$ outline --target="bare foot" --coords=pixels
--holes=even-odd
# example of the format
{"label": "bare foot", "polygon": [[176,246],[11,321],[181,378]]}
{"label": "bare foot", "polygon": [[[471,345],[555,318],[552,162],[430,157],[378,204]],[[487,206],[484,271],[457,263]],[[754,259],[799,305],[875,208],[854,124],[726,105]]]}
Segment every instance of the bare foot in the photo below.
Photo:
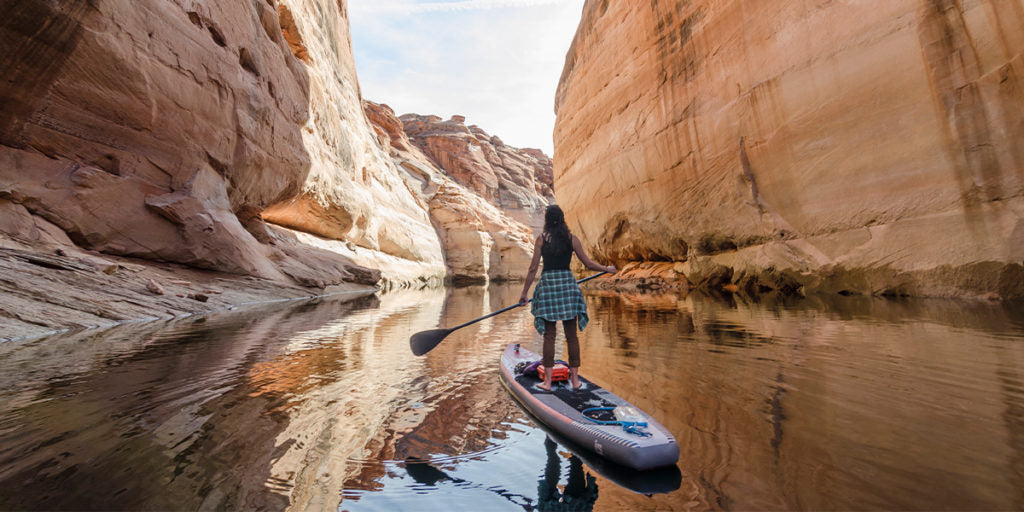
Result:
{"label": "bare foot", "polygon": [[552,368],[545,368],[545,374],[542,383],[538,384],[539,388],[545,391],[551,391],[552,381],[552,372],[553,372]]}
{"label": "bare foot", "polygon": [[570,368],[572,390],[579,390],[581,387],[581,383],[579,379],[578,372],[578,368]]}

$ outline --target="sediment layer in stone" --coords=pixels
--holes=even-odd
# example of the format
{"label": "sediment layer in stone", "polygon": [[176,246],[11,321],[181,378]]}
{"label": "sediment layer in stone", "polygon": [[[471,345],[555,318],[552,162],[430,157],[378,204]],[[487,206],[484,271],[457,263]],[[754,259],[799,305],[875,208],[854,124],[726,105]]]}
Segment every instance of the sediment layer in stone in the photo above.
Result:
{"label": "sediment layer in stone", "polygon": [[0,342],[43,335],[57,331],[103,327],[128,322],[171,318],[231,309],[246,305],[302,298],[329,293],[346,293],[355,296],[375,293],[376,287],[368,285],[343,284],[311,292],[311,288],[247,276],[200,270],[169,263],[163,264],[72,249],[61,249],[59,254],[14,241],[0,238],[0,317]]}
{"label": "sediment layer in stone", "polygon": [[[0,86],[0,198],[60,228],[76,245],[108,254],[182,263],[193,267],[311,285],[342,283],[370,270],[268,234],[260,214],[298,197],[325,196],[316,185],[328,184],[336,197],[354,175],[367,182],[363,193],[320,203],[355,218],[356,232],[345,234],[371,247],[383,240],[413,240],[418,227],[430,228],[424,211],[410,211],[399,193],[369,191],[402,185],[392,165],[368,177],[376,147],[360,107],[343,0],[283,0],[275,2],[207,2],[175,1],[152,3],[30,0],[13,5],[0,22],[0,51],[6,80]],[[359,222],[371,208],[401,220],[384,235],[379,222]],[[435,241],[419,253],[440,267],[440,250]]]}
{"label": "sediment layer in stone", "polygon": [[625,264],[657,261],[686,263],[685,277],[693,283],[708,279],[702,261],[729,268],[733,275],[793,272],[807,288],[874,294],[885,290],[918,295],[1015,297],[1021,295],[1016,270],[1024,259],[1024,109],[1024,59],[1024,10],[1012,2],[830,2],[812,5],[776,0],[761,2],[664,1],[645,3],[587,0],[556,95],[555,187],[572,227],[596,258]]}
{"label": "sediment layer in stone", "polygon": [[[500,168],[500,176],[493,173],[495,168],[486,163],[473,167],[463,166],[468,154],[464,134],[470,133],[459,118],[445,124],[448,131],[437,130],[430,140],[435,141],[434,157],[430,157],[409,138],[407,116],[397,117],[388,105],[364,101],[367,115],[375,127],[379,142],[390,149],[390,157],[405,173],[407,185],[415,194],[418,202],[427,209],[431,222],[443,248],[448,278],[455,283],[480,283],[489,281],[520,280],[524,278],[532,255],[534,235],[530,227],[543,224],[543,210],[551,191],[538,185],[526,189],[516,184],[525,180],[535,183],[543,176],[544,166],[528,168],[518,164]],[[506,207],[501,207],[497,196],[473,189],[469,184],[474,176],[490,176],[502,191],[515,191],[515,199]],[[505,147],[501,151],[514,161],[537,161],[538,157],[531,154],[521,154],[517,148]],[[513,168],[522,171],[517,182],[513,182],[508,170]],[[477,151],[485,143],[477,141]],[[431,117],[433,124],[441,118]],[[547,190],[543,196],[537,190]]]}
{"label": "sediment layer in stone", "polygon": [[[492,208],[449,187],[444,195],[465,210],[486,210],[472,226],[452,217],[439,224],[435,213],[446,207],[435,189],[426,192],[416,183],[431,160],[420,154],[413,163],[391,158],[389,143],[380,141],[364,112],[354,69],[345,0],[279,0],[251,2],[174,0],[156,3],[29,0],[13,5],[0,22],[0,68],[6,78],[0,87],[0,209],[11,214],[0,226],[11,238],[35,238],[110,255],[132,257],[321,288],[344,282],[380,281],[383,286],[440,282],[455,268],[454,277],[508,277],[505,260],[520,228]],[[462,177],[482,169],[498,180],[488,198],[499,207],[509,205],[521,221],[532,222],[551,194],[550,159],[539,152],[506,147],[477,127],[434,140],[471,139],[490,155],[481,168],[453,167]],[[434,151],[437,158],[460,162],[463,156],[455,146]],[[518,257],[510,257],[508,265],[519,265]]]}
{"label": "sediment layer in stone", "polygon": [[465,116],[454,116],[448,120],[432,115],[405,114],[398,118],[408,141],[404,144],[415,146],[433,163],[456,182],[500,208],[506,214],[529,227],[539,234],[543,227],[543,208],[554,201],[552,160],[538,149],[509,147],[499,137],[490,135],[477,125],[465,125]]}

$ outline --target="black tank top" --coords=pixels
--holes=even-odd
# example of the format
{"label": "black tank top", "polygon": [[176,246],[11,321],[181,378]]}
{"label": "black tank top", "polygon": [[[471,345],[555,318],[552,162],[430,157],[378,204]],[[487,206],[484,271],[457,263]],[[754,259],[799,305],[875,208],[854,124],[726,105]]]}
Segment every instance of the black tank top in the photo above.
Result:
{"label": "black tank top", "polygon": [[558,244],[550,240],[544,239],[541,250],[543,261],[543,271],[556,270],[569,270],[569,267],[573,252],[571,244],[559,248]]}

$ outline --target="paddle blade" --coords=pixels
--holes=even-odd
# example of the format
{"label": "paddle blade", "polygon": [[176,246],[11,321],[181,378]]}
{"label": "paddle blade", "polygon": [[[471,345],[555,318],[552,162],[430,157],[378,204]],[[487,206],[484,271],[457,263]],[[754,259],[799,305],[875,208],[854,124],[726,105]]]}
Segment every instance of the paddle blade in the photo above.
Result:
{"label": "paddle blade", "polygon": [[452,329],[435,329],[417,333],[412,336],[410,340],[410,345],[413,353],[417,356],[422,356],[438,345],[446,336],[452,332]]}

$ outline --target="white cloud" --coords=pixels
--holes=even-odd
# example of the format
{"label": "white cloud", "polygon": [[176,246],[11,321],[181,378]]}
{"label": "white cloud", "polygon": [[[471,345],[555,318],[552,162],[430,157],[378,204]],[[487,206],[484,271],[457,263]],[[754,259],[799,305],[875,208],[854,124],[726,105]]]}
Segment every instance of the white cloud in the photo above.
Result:
{"label": "white cloud", "polygon": [[440,2],[381,1],[352,1],[351,10],[357,11],[386,13],[384,12],[410,14],[424,12],[495,9],[493,8],[535,6],[570,2],[574,0],[458,0],[460,1]]}
{"label": "white cloud", "polygon": [[[465,115],[469,124],[475,124],[513,146],[540,148],[550,155],[552,151],[553,107],[555,89],[582,9],[583,0],[465,0],[450,2],[382,2],[370,0],[350,0],[350,19],[357,69],[363,96],[373,101],[388,104],[399,114],[412,112],[446,117],[456,114]],[[422,10],[382,10],[377,7],[400,6]]]}

